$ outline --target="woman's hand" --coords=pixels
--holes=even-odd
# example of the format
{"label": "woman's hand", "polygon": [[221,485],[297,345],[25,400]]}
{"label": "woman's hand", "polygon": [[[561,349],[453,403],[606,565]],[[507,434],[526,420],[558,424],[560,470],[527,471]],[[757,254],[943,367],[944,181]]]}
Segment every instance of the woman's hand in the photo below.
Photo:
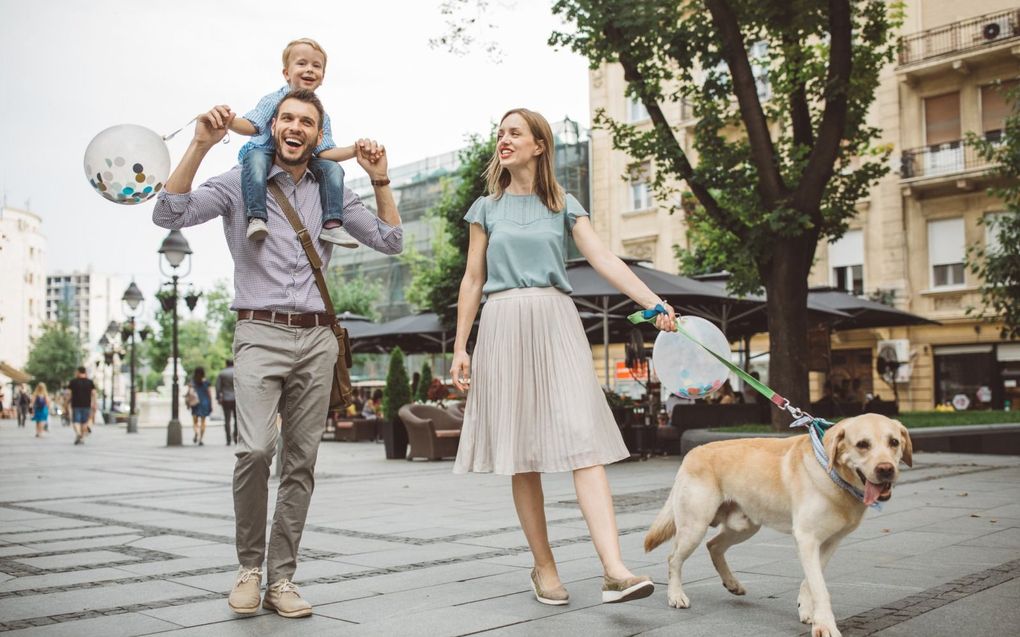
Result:
{"label": "woman's hand", "polygon": [[666,314],[657,314],[655,324],[659,330],[673,332],[677,331],[677,324],[674,309],[667,303],[663,301],[661,304],[666,309]]}
{"label": "woman's hand", "polygon": [[470,378],[470,358],[466,351],[461,350],[454,353],[451,370],[451,378],[454,385],[460,391],[467,392],[470,388],[471,379]]}

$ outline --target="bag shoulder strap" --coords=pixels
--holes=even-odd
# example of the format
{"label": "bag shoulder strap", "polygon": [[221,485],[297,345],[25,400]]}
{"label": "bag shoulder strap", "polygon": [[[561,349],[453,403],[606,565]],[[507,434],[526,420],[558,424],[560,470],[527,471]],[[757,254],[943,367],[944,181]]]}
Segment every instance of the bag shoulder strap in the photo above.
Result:
{"label": "bag shoulder strap", "polygon": [[289,200],[276,182],[270,180],[267,185],[272,196],[282,210],[295,231],[310,263],[316,283],[325,306],[325,312],[333,318],[335,323],[336,315],[322,270],[322,262],[315,248],[310,234],[304,226]]}

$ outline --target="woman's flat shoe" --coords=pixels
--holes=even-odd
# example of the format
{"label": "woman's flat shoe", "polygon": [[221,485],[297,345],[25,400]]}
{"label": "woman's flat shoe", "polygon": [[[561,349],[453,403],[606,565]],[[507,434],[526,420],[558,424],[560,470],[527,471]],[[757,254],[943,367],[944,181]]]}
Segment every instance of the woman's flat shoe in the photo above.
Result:
{"label": "woman's flat shoe", "polygon": [[636,576],[625,579],[616,579],[605,575],[602,591],[602,603],[618,603],[636,600],[650,596],[654,591],[654,584],[648,576]]}
{"label": "woman's flat shoe", "polygon": [[533,591],[538,602],[549,605],[566,605],[569,601],[569,595],[565,588],[561,585],[553,589],[544,590],[538,581],[537,569],[532,569],[530,579]]}

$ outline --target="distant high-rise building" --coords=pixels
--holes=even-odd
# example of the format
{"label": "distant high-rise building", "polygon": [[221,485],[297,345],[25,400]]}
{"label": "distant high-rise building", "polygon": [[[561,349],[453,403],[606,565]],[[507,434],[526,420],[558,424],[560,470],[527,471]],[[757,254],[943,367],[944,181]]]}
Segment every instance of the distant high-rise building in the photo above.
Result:
{"label": "distant high-rise building", "polygon": [[97,344],[111,321],[122,321],[123,315],[120,299],[126,285],[119,277],[93,272],[90,267],[87,271],[53,272],[46,276],[45,316],[47,321],[57,321],[65,314],[71,329],[79,333],[83,346],[88,350],[90,359],[93,353],[98,353]]}
{"label": "distant high-rise building", "polygon": [[31,211],[2,207],[0,211],[0,361],[17,368],[22,368],[27,361],[32,339],[40,333],[45,316],[44,306],[46,254],[46,239],[41,230],[42,218]]}

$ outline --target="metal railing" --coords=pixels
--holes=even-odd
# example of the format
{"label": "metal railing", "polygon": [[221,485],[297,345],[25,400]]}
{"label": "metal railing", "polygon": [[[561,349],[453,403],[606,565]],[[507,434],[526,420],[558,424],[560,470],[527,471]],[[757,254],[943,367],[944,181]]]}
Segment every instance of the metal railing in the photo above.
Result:
{"label": "metal railing", "polygon": [[900,37],[899,65],[903,66],[988,46],[1000,44],[1007,40],[1020,39],[1020,9],[1013,9],[992,13],[934,28],[912,35]]}
{"label": "metal railing", "polygon": [[987,160],[978,153],[976,148],[966,143],[965,139],[956,141],[904,150],[901,155],[900,170],[900,179],[947,176],[973,170],[993,167],[994,163]]}

